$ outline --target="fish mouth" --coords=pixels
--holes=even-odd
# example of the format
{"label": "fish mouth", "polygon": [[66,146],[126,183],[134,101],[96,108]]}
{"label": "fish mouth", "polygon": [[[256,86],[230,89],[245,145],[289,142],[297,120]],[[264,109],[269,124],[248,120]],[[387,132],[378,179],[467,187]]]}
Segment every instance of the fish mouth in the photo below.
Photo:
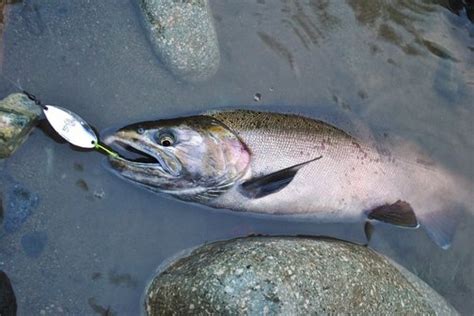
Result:
{"label": "fish mouth", "polygon": [[128,166],[129,167],[153,169],[157,169],[165,173],[171,173],[165,162],[160,154],[140,145],[140,143],[136,143],[113,135],[104,138],[104,143],[113,149],[119,156],[109,156],[109,160],[113,166],[122,167]]}

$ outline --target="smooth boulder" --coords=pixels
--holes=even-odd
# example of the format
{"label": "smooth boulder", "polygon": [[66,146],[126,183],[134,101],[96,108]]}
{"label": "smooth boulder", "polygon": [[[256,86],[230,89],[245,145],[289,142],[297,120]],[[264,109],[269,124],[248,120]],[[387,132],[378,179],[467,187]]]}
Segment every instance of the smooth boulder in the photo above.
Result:
{"label": "smooth boulder", "polygon": [[327,239],[264,237],[252,237],[209,244],[196,249],[189,255],[176,261],[161,271],[153,280],[147,290],[145,298],[145,310],[148,315],[179,314],[259,314],[268,315],[347,314],[436,314],[449,315],[458,313],[445,300],[416,276],[366,247],[336,240]]}
{"label": "smooth boulder", "polygon": [[16,315],[17,309],[17,304],[16,299],[10,280],[5,272],[0,270],[0,316],[12,316]]}
{"label": "smooth boulder", "polygon": [[202,81],[208,79],[216,73],[220,62],[220,55],[217,38],[209,5],[208,0],[185,0],[181,1],[169,0],[139,0],[140,6],[151,43],[164,65],[176,76],[187,81]]}
{"label": "smooth boulder", "polygon": [[41,113],[41,109],[31,100],[25,95],[21,93],[16,93],[11,95],[0,101],[0,159],[7,158],[24,142],[27,136],[36,123]]}

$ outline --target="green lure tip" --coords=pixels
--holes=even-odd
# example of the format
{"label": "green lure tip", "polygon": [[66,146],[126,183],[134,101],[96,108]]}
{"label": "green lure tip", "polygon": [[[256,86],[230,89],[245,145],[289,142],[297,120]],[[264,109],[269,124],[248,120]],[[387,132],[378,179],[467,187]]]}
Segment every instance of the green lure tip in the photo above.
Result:
{"label": "green lure tip", "polygon": [[115,158],[119,158],[119,154],[105,147],[98,142],[96,142],[94,148],[95,149],[99,151],[102,151],[109,156]]}

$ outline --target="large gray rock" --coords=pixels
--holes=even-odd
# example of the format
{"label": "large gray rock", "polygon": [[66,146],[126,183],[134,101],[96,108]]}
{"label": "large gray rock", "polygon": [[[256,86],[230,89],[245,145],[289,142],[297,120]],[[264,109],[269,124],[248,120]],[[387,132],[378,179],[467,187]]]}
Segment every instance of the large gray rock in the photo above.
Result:
{"label": "large gray rock", "polygon": [[8,157],[22,144],[33,127],[41,114],[41,109],[25,95],[20,93],[10,95],[1,101],[0,102],[0,159]]}
{"label": "large gray rock", "polygon": [[11,283],[6,273],[0,270],[0,316],[12,316],[16,315],[17,310],[17,306],[16,299]]}
{"label": "large gray rock", "polygon": [[325,239],[252,237],[206,245],[193,251],[190,255],[173,263],[154,278],[146,293],[145,309],[149,315],[176,314],[269,314],[292,315],[353,313],[366,315],[397,314],[458,314],[455,310],[442,298],[422,281],[406,270],[392,263],[384,257],[365,247],[341,241]]}
{"label": "large gray rock", "polygon": [[209,78],[216,73],[220,62],[220,54],[215,30],[209,5],[207,0],[139,0],[140,4],[150,36],[150,40],[162,62],[177,76],[188,81],[201,81]]}

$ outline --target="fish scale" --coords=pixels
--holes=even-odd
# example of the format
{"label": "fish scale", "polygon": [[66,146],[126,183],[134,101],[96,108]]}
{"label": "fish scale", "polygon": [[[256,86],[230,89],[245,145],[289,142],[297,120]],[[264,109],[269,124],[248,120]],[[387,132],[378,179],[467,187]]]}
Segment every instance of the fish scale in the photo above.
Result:
{"label": "fish scale", "polygon": [[241,111],[217,112],[212,112],[208,114],[219,120],[238,135],[249,148],[252,154],[251,167],[256,174],[273,172],[280,169],[315,158],[323,153],[322,149],[328,141],[338,143],[340,138],[349,141],[355,140],[346,133],[323,122],[309,119],[300,116],[281,114],[269,116],[267,112]]}

